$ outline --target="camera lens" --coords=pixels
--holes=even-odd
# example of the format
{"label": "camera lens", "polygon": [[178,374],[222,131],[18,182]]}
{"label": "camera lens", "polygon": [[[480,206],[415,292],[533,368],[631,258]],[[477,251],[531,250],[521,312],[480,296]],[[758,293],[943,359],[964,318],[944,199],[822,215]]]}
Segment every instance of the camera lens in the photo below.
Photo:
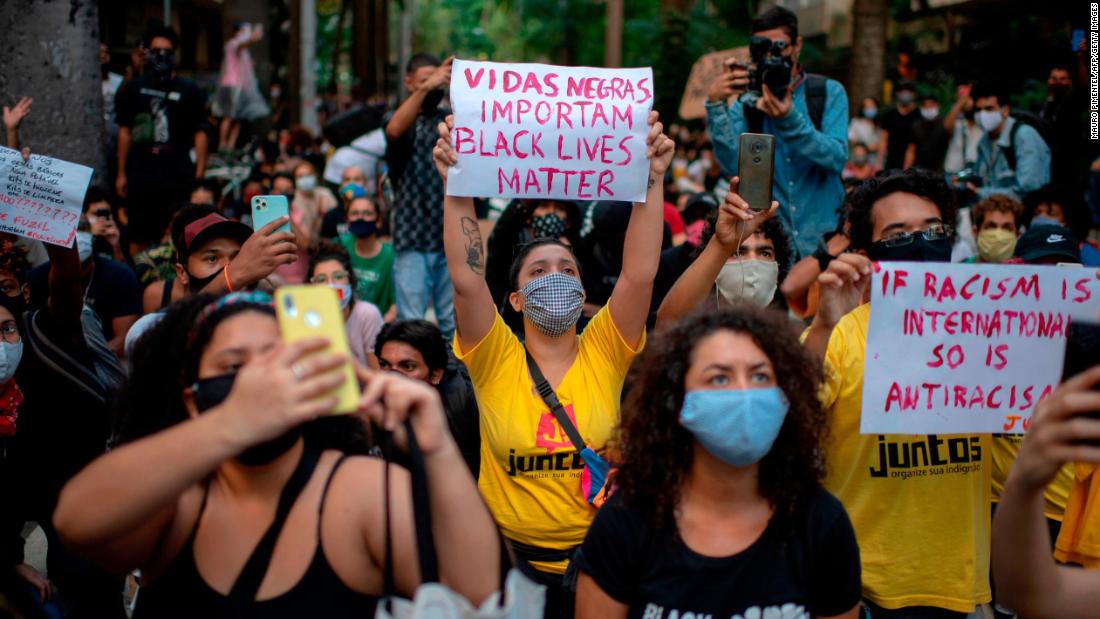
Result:
{"label": "camera lens", "polygon": [[756,157],[753,159],[753,163],[757,164],[761,163],[762,159],[760,157]]}
{"label": "camera lens", "polygon": [[756,154],[762,153],[765,148],[764,143],[760,141],[754,141],[751,145],[750,149],[751,153]]}

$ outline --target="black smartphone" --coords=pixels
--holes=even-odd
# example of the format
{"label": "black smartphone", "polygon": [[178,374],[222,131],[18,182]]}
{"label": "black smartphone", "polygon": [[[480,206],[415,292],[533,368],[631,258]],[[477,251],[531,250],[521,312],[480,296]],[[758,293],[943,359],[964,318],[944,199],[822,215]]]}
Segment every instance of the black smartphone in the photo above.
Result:
{"label": "black smartphone", "polygon": [[[1063,370],[1063,381],[1067,380],[1080,373],[1100,364],[1100,324],[1078,323],[1071,323],[1067,332],[1067,340]],[[1100,389],[1100,385],[1095,388]]]}
{"label": "black smartphone", "polygon": [[744,133],[740,135],[739,148],[738,174],[740,182],[737,194],[748,203],[750,209],[756,211],[765,211],[769,209],[772,198],[772,186],[775,136],[768,134]]}

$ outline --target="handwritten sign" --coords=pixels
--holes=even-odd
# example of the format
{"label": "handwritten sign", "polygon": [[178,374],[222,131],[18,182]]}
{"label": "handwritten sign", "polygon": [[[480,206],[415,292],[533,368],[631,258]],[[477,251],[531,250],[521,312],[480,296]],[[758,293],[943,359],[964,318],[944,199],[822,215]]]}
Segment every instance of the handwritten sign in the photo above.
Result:
{"label": "handwritten sign", "polygon": [[679,116],[685,120],[696,119],[706,118],[705,104],[708,92],[713,83],[726,69],[726,61],[731,58],[735,58],[745,65],[749,60],[748,46],[713,52],[700,57],[693,66],[683,93],[679,109]]}
{"label": "handwritten sign", "polygon": [[1100,285],[1093,269],[1048,266],[939,264],[894,262],[875,264],[867,342],[860,432],[871,434],[1023,433],[1028,427],[1034,405],[1060,383],[1068,326],[1071,320],[1095,321],[1100,310]]}
{"label": "handwritten sign", "polygon": [[448,171],[448,194],[459,196],[593,200],[645,201],[649,164],[646,155],[647,118],[653,104],[652,70],[567,67],[536,64],[511,64],[457,60],[453,64],[450,95],[456,121],[451,140],[459,162]]}
{"label": "handwritten sign", "polygon": [[0,147],[0,232],[6,232],[67,247],[71,246],[82,209],[84,196],[94,171],[89,167],[39,155],[32,155],[26,164],[18,151]]}

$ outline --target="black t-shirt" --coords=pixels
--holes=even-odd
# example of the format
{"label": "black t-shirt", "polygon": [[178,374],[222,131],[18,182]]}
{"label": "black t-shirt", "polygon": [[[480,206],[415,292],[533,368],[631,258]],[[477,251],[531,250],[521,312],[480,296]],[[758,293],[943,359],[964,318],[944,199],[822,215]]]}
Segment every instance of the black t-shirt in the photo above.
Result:
{"label": "black t-shirt", "polygon": [[346,215],[342,205],[328,211],[323,215],[320,235],[324,239],[336,239],[347,232]]}
{"label": "black t-shirt", "polygon": [[618,495],[613,496],[598,513],[582,547],[577,566],[594,579],[607,595],[628,606],[630,619],[674,619],[691,616],[701,619],[725,619],[745,617],[792,619],[796,617],[837,615],[852,609],[861,599],[859,550],[851,523],[839,501],[823,490],[791,518],[785,536],[773,520],[758,539],[746,549],[729,557],[706,557],[693,552],[674,532],[654,529]]}
{"label": "black t-shirt", "polygon": [[118,126],[131,128],[131,159],[149,155],[154,148],[165,149],[176,158],[186,157],[193,144],[194,136],[204,125],[205,94],[194,81],[177,76],[164,83],[157,83],[147,76],[139,76],[127,82],[117,95],[115,104]]}
{"label": "black t-shirt", "polygon": [[[134,272],[125,265],[112,259],[96,255],[91,280],[86,285],[85,303],[94,310],[101,322],[105,339],[112,340],[115,335],[111,321],[115,318],[126,316],[140,317],[143,312],[141,287]],[[31,306],[44,309],[48,288],[49,262],[31,270],[27,278],[31,288]]]}
{"label": "black t-shirt", "polygon": [[915,108],[907,114],[901,114],[895,107],[883,113],[880,122],[882,129],[888,132],[888,139],[885,169],[902,168],[904,161],[904,156],[908,146],[912,141],[914,119],[921,118]]}
{"label": "black t-shirt", "polygon": [[914,166],[937,172],[942,172],[950,137],[944,127],[942,118],[938,116],[931,121],[919,116],[913,123],[912,130],[912,142],[916,148]]}

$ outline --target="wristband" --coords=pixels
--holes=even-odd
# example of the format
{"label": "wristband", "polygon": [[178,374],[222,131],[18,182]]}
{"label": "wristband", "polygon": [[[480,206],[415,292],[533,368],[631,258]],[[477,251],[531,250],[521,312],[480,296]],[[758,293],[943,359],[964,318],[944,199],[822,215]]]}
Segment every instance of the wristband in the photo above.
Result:
{"label": "wristband", "polygon": [[819,247],[814,251],[812,255],[817,261],[821,272],[825,272],[827,270],[829,263],[836,258],[829,253],[825,247]]}
{"label": "wristband", "polygon": [[223,275],[224,279],[228,292],[235,292],[233,287],[228,273],[228,263],[223,270]]}

